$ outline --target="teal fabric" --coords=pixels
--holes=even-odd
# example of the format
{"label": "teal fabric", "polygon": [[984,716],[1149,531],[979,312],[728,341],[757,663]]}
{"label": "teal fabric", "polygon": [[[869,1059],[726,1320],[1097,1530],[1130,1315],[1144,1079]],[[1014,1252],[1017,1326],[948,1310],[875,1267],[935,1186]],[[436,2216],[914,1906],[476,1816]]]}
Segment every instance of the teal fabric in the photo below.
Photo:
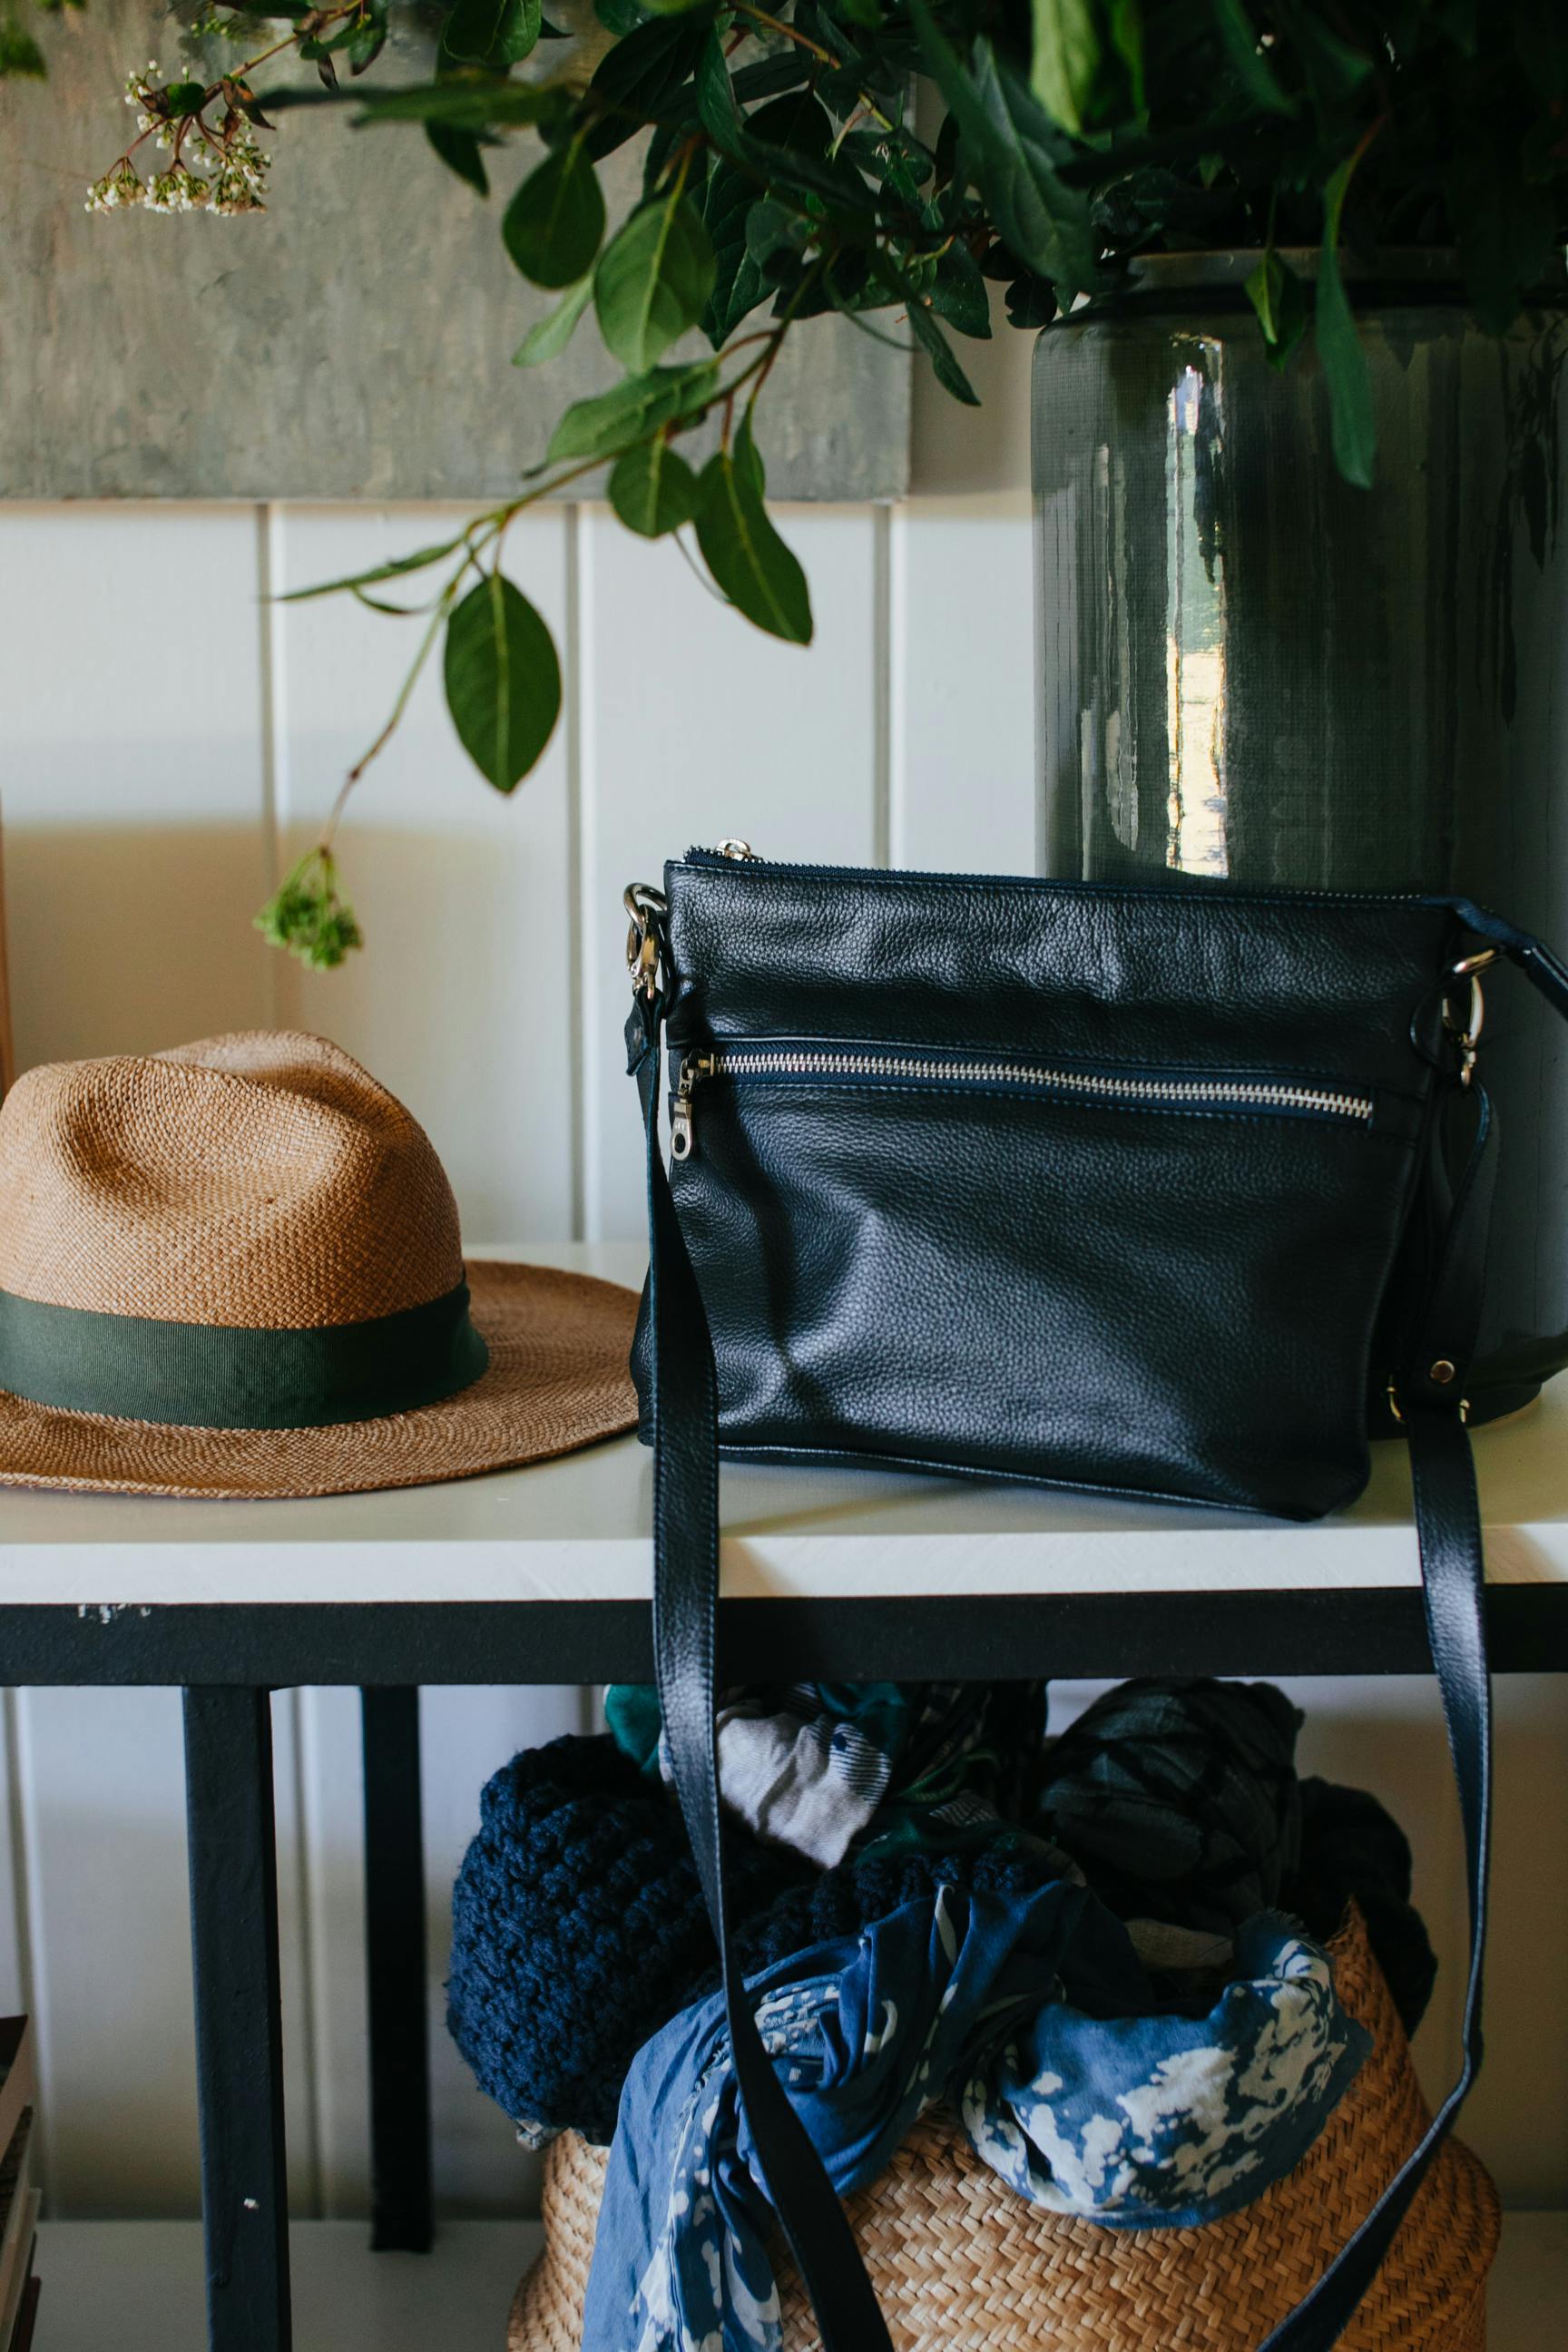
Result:
{"label": "teal fabric", "polygon": [[347,1325],[309,1329],[233,1328],[102,1313],[37,1302],[0,1290],[0,1389],[45,1407],[163,1424],[219,1429],[279,1429],[322,1426],[368,1420],[438,1402],[471,1385],[486,1369],[489,1350],[468,1317],[468,1289],[461,1283],[443,1297],[399,1313]]}
{"label": "teal fabric", "polygon": [[617,1747],[645,1775],[656,1780],[659,1777],[659,1743],[663,1726],[658,1697],[655,1685],[630,1684],[606,1686],[604,1704],[606,1725]]}

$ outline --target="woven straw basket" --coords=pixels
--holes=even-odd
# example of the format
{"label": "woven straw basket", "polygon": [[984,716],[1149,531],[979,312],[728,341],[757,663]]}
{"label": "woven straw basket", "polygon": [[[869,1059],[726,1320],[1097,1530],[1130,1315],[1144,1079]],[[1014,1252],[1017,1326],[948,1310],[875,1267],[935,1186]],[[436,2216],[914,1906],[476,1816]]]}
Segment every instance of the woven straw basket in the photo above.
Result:
{"label": "woven straw basket", "polygon": [[[956,2126],[933,2113],[916,2127],[884,2176],[847,2203],[897,2352],[1251,2352],[1310,2287],[1418,2139],[1428,2119],[1404,2032],[1355,1915],[1331,1945],[1342,1999],[1374,2035],[1374,2050],[1303,2163],[1242,2211],[1203,2229],[1129,2232],[1045,2212],[1015,2197],[974,2155]],[[1449,2141],[1418,2193],[1378,2280],[1341,2341],[1347,2352],[1485,2352],[1485,2284],[1500,2234],[1499,2201],[1489,2176],[1469,2149]],[[550,2147],[543,2196],[546,2248],[520,2286],[510,2315],[508,2352],[576,2352],[607,2154],[569,2133]],[[780,2254],[786,2352],[820,2352],[809,2305]]]}

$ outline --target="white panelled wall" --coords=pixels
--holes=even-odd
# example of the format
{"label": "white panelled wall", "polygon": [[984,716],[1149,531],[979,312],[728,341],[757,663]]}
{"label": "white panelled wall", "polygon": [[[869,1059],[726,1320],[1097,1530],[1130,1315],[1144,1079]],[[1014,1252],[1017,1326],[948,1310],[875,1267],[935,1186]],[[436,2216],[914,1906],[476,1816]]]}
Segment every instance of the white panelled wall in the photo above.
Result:
{"label": "white panelled wall", "polygon": [[[79,507],[0,509],[0,761],[18,1061],[162,1046],[230,1027],[283,1023],[328,1032],[399,1093],[429,1129],[455,1181],[468,1241],[634,1235],[638,1226],[637,1119],[620,1063],[622,887],[691,842],[742,834],[770,855],[1026,871],[1034,863],[1031,568],[1020,352],[964,436],[917,412],[917,496],[897,509],[796,508],[783,520],[812,578],[818,643],[808,654],[772,643],[719,607],[670,548],[636,544],[598,507],[554,508],[513,527],[508,562],[559,634],[568,711],[542,766],[508,803],[481,784],[451,739],[433,675],[359,794],[341,837],[346,885],[370,944],[338,975],[308,975],[262,945],[249,919],[286,862],[313,837],[343,770],[375,730],[412,647],[411,628],[345,603],[285,606],[266,598],[430,539],[444,518],[426,509]],[[0,2005],[34,2008],[41,2023],[48,2198],[57,2216],[191,2212],[196,2182],[178,1704],[174,1693],[23,1691],[5,1697],[0,1819]],[[276,1700],[291,2177],[300,2211],[348,2216],[366,2206],[356,1694],[305,1690]],[[1468,2126],[1512,2200],[1567,2203],[1568,1731],[1561,1684],[1519,1676],[1500,1685],[1500,1801],[1489,2072]],[[486,1776],[516,1748],[586,1721],[583,1694],[501,1690],[424,1696],[438,2192],[447,2211],[521,2210],[533,2175],[450,2051],[441,2022],[447,1892]],[[1425,1682],[1301,1684],[1307,1767],[1376,1788],[1409,1829],[1444,1979],[1421,2054],[1435,2084],[1452,2049],[1461,1927],[1455,1823],[1439,1719]]]}

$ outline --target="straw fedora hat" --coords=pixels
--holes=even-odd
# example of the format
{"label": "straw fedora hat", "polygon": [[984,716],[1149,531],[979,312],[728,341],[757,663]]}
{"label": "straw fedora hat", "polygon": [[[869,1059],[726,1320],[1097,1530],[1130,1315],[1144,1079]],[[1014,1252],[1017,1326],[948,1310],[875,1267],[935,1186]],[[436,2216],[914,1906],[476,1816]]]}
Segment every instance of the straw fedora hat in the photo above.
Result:
{"label": "straw fedora hat", "polygon": [[637,1407],[626,1365],[637,1301],[612,1284],[531,1265],[463,1262],[456,1202],[432,1144],[409,1113],[344,1052],[310,1034],[258,1032],[209,1039],[159,1054],[41,1066],[22,1076],[0,1107],[0,1484],[217,1497],[301,1496],[448,1480],[562,1454],[632,1427]]}

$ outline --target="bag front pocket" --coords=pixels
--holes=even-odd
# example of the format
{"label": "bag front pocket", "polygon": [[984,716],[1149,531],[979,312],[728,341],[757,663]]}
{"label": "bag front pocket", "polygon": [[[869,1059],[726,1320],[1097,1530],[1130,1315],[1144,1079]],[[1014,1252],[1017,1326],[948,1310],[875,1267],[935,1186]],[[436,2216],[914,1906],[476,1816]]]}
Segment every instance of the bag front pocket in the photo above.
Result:
{"label": "bag front pocket", "polygon": [[1352,1496],[1365,1477],[1364,1403],[1372,1336],[1406,1196],[1422,1107],[1408,1097],[1332,1074],[1037,1061],[955,1048],[729,1037],[685,1046],[672,1098],[672,1176],[679,1212],[704,1293],[719,1366],[721,1439],[732,1451],[869,1457],[1314,1516]]}
{"label": "bag front pocket", "polygon": [[1345,1088],[1331,1081],[1087,1068],[946,1053],[926,1055],[900,1050],[850,1049],[782,1042],[764,1045],[726,1045],[684,1057],[672,1103],[672,1155],[679,1161],[691,1157],[695,1144],[695,1097],[700,1084],[716,1079],[734,1084],[816,1082],[831,1087],[1002,1093],[1084,1105],[1172,1112],[1321,1118],[1371,1126],[1376,1107],[1373,1093]]}

